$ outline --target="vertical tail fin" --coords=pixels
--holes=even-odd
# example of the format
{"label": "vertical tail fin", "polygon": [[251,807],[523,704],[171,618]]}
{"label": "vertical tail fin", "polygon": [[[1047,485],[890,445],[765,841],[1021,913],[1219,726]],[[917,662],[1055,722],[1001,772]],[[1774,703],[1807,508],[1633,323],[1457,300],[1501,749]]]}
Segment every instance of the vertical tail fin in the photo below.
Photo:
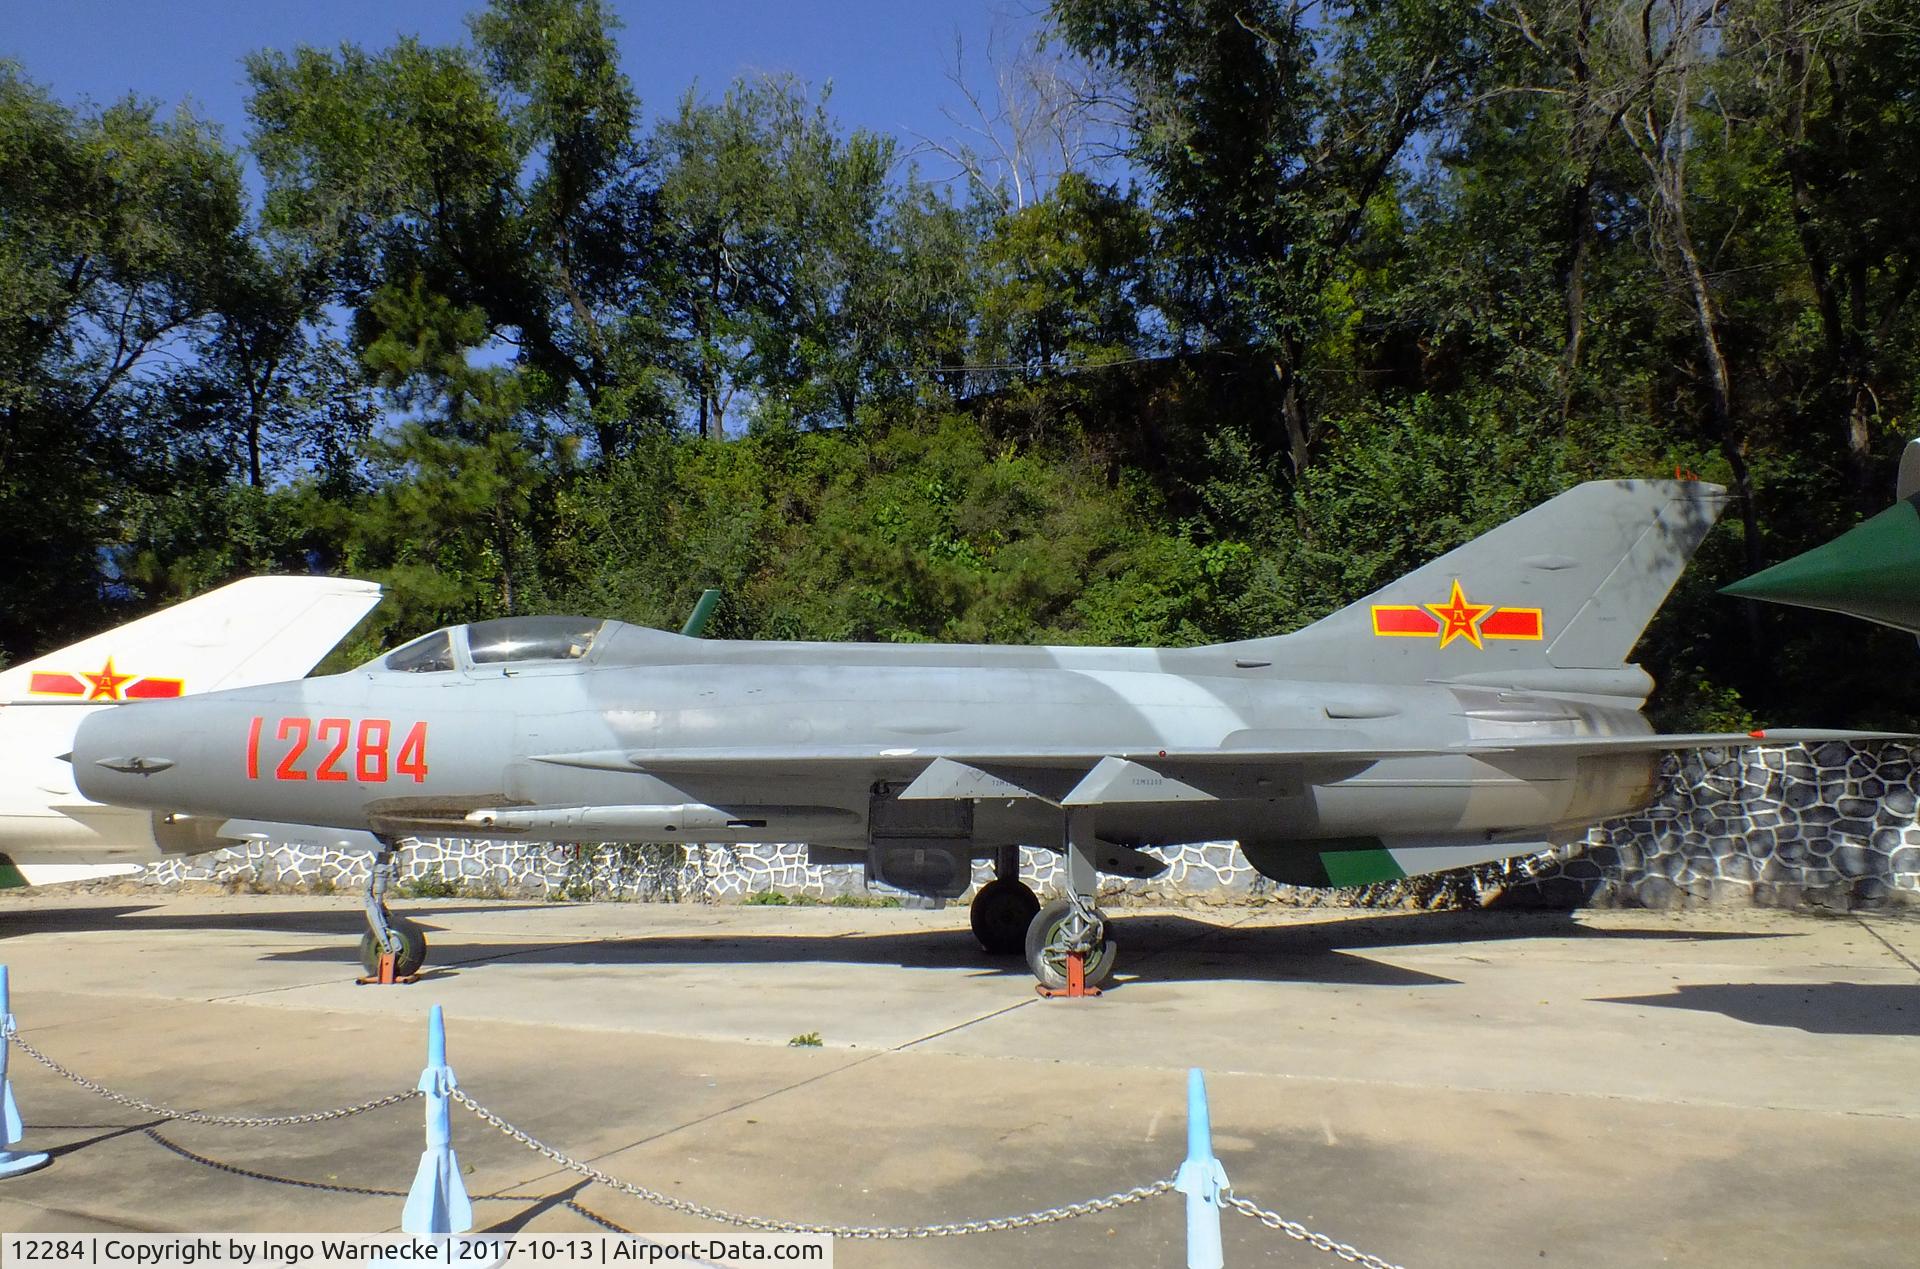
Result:
{"label": "vertical tail fin", "polygon": [[1460,678],[1548,683],[1556,679],[1603,682],[1606,671],[1617,673],[1728,499],[1722,486],[1686,481],[1616,481],[1584,483],[1515,518],[1298,633],[1232,646],[1260,650],[1276,661],[1337,669],[1372,681],[1407,682]]}
{"label": "vertical tail fin", "polygon": [[330,577],[256,577],[238,581],[0,673],[0,702],[95,703],[165,697],[302,677],[372,609],[382,594],[377,583]]}

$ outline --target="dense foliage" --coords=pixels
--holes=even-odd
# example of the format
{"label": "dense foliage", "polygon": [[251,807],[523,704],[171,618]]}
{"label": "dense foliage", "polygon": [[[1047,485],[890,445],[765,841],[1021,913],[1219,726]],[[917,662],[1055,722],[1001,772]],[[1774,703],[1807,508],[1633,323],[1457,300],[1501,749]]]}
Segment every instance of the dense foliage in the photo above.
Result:
{"label": "dense foliage", "polygon": [[1912,647],[1867,627],[1716,598],[1714,587],[1826,538],[1889,501],[1894,460],[1913,427],[1920,244],[1920,11],[1907,0],[1055,0],[1046,42],[981,110],[992,145],[903,156],[892,139],[837,125],[825,94],[774,79],[644,112],[601,0],[492,0],[461,45],[265,52],[249,58],[251,133],[238,151],[202,122],[131,99],[100,110],[60,105],[21,68],[0,64],[0,645],[14,658],[251,571],[328,570],[383,580],[393,593],[343,658],[436,624],[510,612],[571,609],[672,626],[704,585],[725,588],[719,635],[1181,644],[1291,629],[1582,478],[1695,471],[1740,497],[1643,647],[1667,722],[1913,722]]}

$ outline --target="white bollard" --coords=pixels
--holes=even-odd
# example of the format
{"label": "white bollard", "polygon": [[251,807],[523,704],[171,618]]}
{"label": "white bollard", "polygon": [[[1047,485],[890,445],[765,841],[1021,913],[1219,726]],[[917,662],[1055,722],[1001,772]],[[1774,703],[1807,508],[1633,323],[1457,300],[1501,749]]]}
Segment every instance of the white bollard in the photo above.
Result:
{"label": "white bollard", "polygon": [[7,1148],[21,1141],[24,1135],[24,1124],[17,1107],[8,1072],[11,1038],[17,1029],[15,1019],[11,1011],[7,965],[0,965],[0,1177],[16,1175],[46,1166],[52,1158],[45,1152],[22,1153]]}
{"label": "white bollard", "polygon": [[434,1005],[430,1015],[428,1060],[417,1087],[426,1095],[425,1147],[400,1220],[402,1231],[413,1234],[452,1234],[473,1229],[473,1211],[451,1143],[449,1091],[457,1086],[457,1080],[447,1063],[443,1013],[440,1005]]}
{"label": "white bollard", "polygon": [[1175,1177],[1174,1188],[1187,1196],[1188,1269],[1224,1269],[1220,1216],[1222,1191],[1230,1184],[1222,1166],[1213,1153],[1208,1103],[1203,1074],[1199,1068],[1189,1069],[1189,1153]]}

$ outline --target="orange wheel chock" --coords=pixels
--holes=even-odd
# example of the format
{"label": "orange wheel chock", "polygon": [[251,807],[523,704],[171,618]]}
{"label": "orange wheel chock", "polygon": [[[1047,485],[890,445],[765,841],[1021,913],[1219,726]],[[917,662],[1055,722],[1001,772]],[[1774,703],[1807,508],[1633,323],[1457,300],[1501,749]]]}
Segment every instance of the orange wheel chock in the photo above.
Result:
{"label": "orange wheel chock", "polygon": [[1067,998],[1072,999],[1098,997],[1103,993],[1098,986],[1088,985],[1085,980],[1085,953],[1074,951],[1066,954],[1066,984],[1064,988],[1052,988],[1043,983],[1036,983],[1036,992],[1044,998]]}

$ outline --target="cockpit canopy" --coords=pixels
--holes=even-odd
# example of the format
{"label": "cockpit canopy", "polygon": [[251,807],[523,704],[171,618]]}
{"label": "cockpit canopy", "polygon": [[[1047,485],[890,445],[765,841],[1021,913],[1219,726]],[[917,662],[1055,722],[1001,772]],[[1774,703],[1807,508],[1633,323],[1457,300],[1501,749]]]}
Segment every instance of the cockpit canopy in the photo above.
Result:
{"label": "cockpit canopy", "polygon": [[476,664],[543,660],[575,660],[585,657],[605,623],[599,619],[564,616],[532,616],[503,618],[472,624],[465,628],[470,656]]}
{"label": "cockpit canopy", "polygon": [[531,616],[502,618],[434,631],[366,664],[362,669],[406,673],[421,673],[531,662],[564,662],[585,657],[608,622],[595,618],[564,616]]}

